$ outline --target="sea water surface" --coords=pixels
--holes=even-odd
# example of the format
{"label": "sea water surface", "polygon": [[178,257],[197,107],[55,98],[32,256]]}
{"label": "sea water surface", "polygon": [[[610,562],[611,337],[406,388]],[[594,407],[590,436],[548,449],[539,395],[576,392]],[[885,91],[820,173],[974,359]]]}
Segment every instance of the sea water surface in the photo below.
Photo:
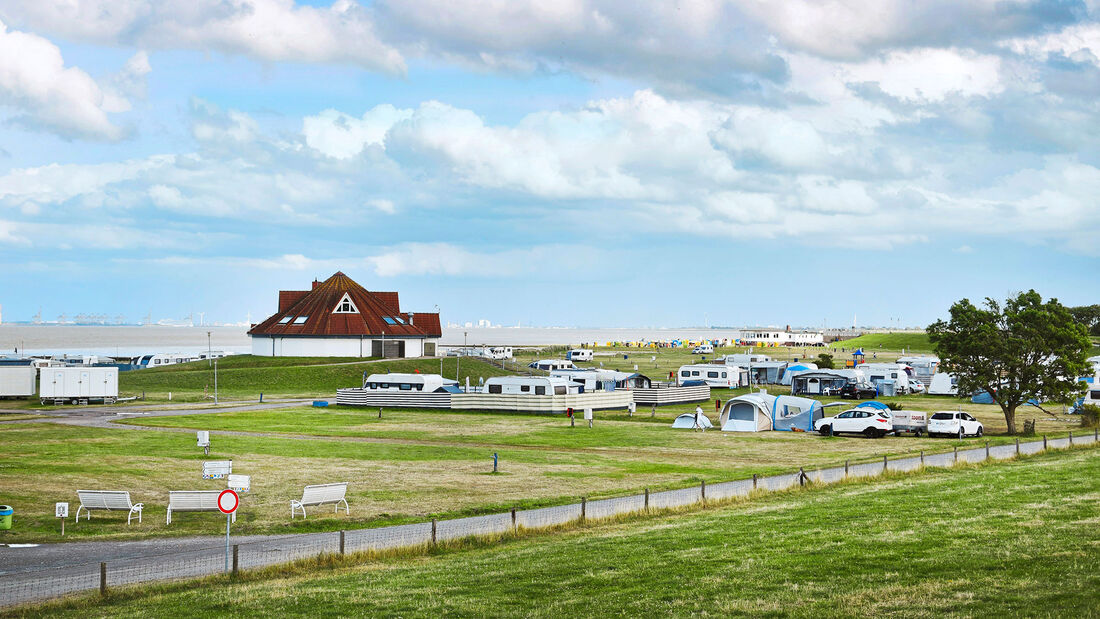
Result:
{"label": "sea water surface", "polygon": [[[156,353],[181,353],[196,354],[209,349],[240,354],[250,352],[251,348],[246,327],[126,326],[103,326],[9,323],[0,325],[0,354],[133,356]],[[443,346],[483,345],[538,346],[617,342],[718,339],[732,339],[740,336],[737,329],[675,328],[611,328],[499,327],[495,328],[444,328],[441,340]]]}

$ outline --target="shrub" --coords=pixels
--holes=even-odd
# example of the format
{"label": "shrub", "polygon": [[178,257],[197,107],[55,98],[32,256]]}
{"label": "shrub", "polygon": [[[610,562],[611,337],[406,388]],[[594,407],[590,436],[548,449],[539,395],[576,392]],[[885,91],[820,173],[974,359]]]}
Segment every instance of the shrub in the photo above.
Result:
{"label": "shrub", "polygon": [[1078,407],[1078,412],[1081,416],[1081,427],[1095,427],[1100,426],[1100,406],[1089,404]]}
{"label": "shrub", "polygon": [[834,360],[833,355],[822,353],[817,356],[816,364],[819,368],[824,369],[834,369]]}

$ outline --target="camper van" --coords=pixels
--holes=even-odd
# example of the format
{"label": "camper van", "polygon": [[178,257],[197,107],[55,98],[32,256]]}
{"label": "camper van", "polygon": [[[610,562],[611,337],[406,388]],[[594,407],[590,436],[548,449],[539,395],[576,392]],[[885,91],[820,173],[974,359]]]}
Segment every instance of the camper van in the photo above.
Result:
{"label": "camper van", "polygon": [[570,384],[569,379],[557,376],[500,376],[491,377],[485,381],[483,392],[491,394],[536,395],[565,395],[571,393],[577,393],[578,388]]}
{"label": "camper van", "polygon": [[572,349],[567,352],[566,359],[572,361],[592,361],[595,353],[590,349]]}
{"label": "camper van", "polygon": [[444,378],[438,374],[396,373],[389,373],[385,374],[371,374],[364,377],[362,388],[366,390],[377,391],[389,391],[423,393],[431,393],[445,390],[444,387],[459,384],[454,380]]}
{"label": "camper van", "polygon": [[537,360],[530,363],[528,367],[549,372],[550,371],[564,369],[573,369],[576,367],[572,361],[568,360],[554,359],[548,360]]}
{"label": "camper van", "polygon": [[711,344],[707,343],[703,343],[693,348],[692,354],[714,354],[714,348]]}
{"label": "camper van", "polygon": [[909,367],[903,364],[882,364],[868,363],[859,365],[858,369],[866,375],[867,380],[876,386],[885,395],[894,395],[883,389],[884,385],[888,387],[892,380],[896,395],[911,393]]}
{"label": "camper van", "polygon": [[747,385],[749,381],[748,371],[740,367],[714,364],[681,365],[677,373],[677,385],[681,386],[690,382],[701,382],[712,388],[726,388],[733,389]]}

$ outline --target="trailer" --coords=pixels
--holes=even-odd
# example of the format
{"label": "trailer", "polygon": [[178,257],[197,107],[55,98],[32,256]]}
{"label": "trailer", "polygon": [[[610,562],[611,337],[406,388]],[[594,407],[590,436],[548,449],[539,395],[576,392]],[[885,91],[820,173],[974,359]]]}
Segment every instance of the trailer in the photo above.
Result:
{"label": "trailer", "polygon": [[51,403],[60,405],[68,403],[77,404],[87,404],[92,402],[113,403],[118,400],[118,367],[98,367],[42,368],[39,381],[39,397],[43,404]]}
{"label": "trailer", "polygon": [[570,349],[566,355],[566,359],[572,361],[592,361],[594,354],[592,349]]}
{"label": "trailer", "polygon": [[20,365],[0,366],[0,397],[8,397],[25,398],[34,396],[36,391],[37,369],[32,365]]}

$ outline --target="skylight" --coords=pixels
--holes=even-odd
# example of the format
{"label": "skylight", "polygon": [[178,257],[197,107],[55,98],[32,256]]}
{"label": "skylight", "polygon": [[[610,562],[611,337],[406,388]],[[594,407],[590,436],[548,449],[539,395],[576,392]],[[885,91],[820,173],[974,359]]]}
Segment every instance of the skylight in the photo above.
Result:
{"label": "skylight", "polygon": [[279,324],[285,324],[289,323],[292,318],[291,316],[284,316],[284,317],[280,319]]}
{"label": "skylight", "polygon": [[388,324],[392,325],[396,325],[398,323],[391,317],[387,316],[383,316],[383,320]]}
{"label": "skylight", "polygon": [[299,317],[295,318],[293,324],[298,325],[304,324],[307,320],[309,316],[297,316]]}

